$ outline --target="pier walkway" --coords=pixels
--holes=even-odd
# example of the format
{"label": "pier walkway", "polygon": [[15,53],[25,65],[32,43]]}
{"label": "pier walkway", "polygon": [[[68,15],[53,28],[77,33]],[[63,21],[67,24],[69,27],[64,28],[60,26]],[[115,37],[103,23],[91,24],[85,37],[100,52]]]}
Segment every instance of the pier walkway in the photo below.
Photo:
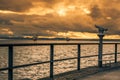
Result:
{"label": "pier walkway", "polygon": [[81,80],[120,80],[120,69],[113,69],[115,70],[111,70],[104,72],[98,73],[94,75],[92,75],[82,79],[78,79]]}
{"label": "pier walkway", "polygon": [[[104,67],[103,68],[99,68],[96,66],[89,67],[79,70],[81,71],[75,70],[77,71],[72,71],[57,75],[54,76],[54,80],[119,80],[120,78],[120,62],[119,62],[116,64],[112,63],[110,68],[110,66],[103,65]],[[49,80],[49,78],[44,78],[42,79],[38,79],[41,80]]]}

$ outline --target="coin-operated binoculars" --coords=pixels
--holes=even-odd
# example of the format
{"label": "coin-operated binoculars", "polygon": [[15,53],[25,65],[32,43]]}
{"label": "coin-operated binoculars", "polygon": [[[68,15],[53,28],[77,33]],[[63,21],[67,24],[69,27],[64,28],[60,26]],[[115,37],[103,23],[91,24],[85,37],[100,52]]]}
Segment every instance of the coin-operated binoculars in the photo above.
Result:
{"label": "coin-operated binoculars", "polygon": [[99,32],[98,35],[99,36],[103,36],[104,37],[106,31],[108,31],[108,29],[95,25],[96,29],[97,27]]}
{"label": "coin-operated binoculars", "polygon": [[102,68],[102,56],[103,44],[103,38],[105,34],[105,32],[109,29],[106,29],[102,27],[95,25],[95,26],[98,30],[99,31],[98,35],[99,39],[99,43],[98,56],[98,64],[99,68]]}

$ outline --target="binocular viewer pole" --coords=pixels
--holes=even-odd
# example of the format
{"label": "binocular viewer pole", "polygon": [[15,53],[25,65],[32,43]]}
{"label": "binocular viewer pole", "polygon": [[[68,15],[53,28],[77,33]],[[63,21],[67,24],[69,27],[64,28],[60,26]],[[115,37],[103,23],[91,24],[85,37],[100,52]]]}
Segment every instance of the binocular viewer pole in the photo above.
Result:
{"label": "binocular viewer pole", "polygon": [[94,26],[98,29],[99,33],[98,32],[99,41],[98,54],[98,67],[101,68],[102,68],[102,59],[103,47],[103,38],[105,35],[105,31],[109,30],[102,27],[96,25]]}

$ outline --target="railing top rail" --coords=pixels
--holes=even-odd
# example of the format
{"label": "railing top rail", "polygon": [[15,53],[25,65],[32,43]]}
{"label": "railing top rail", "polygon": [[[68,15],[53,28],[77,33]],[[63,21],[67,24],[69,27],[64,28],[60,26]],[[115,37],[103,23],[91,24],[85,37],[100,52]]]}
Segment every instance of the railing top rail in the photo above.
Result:
{"label": "railing top rail", "polygon": [[[86,45],[95,45],[99,44],[99,41],[36,41],[26,42],[28,41],[24,42],[26,41],[22,42],[16,42],[18,41],[14,42],[10,41],[11,42],[2,42],[1,41],[0,46],[11,46],[9,45],[14,46],[27,46],[40,45],[53,45],[51,44],[56,45],[79,45],[77,44]],[[104,41],[103,44],[120,44],[120,41]]]}

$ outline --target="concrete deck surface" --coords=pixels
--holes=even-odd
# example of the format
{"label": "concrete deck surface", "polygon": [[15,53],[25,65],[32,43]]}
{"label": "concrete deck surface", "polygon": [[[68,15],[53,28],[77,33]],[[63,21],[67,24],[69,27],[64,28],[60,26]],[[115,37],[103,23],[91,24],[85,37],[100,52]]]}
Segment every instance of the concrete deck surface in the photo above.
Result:
{"label": "concrete deck surface", "polygon": [[93,75],[88,76],[82,79],[77,79],[80,80],[120,80],[120,69],[115,69],[117,70],[112,70],[98,73]]}

